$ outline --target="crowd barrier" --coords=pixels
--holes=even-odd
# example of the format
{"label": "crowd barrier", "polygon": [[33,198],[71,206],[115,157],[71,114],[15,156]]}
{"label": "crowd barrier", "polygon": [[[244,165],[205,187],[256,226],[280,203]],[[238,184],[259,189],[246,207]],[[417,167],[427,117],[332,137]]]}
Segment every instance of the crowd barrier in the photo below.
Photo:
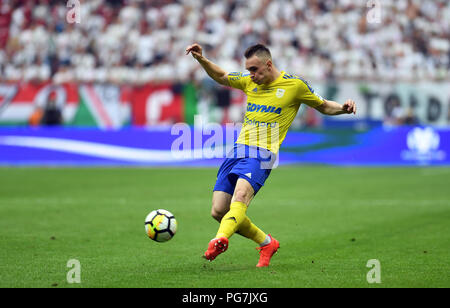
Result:
{"label": "crowd barrier", "polygon": [[[38,121],[36,115],[45,108],[49,101],[53,100],[62,113],[62,122],[65,126],[82,127],[88,126],[104,129],[115,129],[130,126],[149,126],[173,124],[179,122],[194,124],[194,115],[199,114],[220,124],[242,121],[242,114],[246,108],[246,96],[239,90],[221,87],[213,88],[197,85],[191,82],[182,84],[167,83],[147,84],[139,86],[106,84],[82,84],[70,83],[57,85],[47,82],[38,84],[26,83],[0,83],[0,126],[25,126]],[[334,82],[310,82],[311,87],[324,98],[342,103],[349,99],[354,99],[358,109],[356,115],[342,115],[338,117],[331,117],[335,124],[345,123],[349,121],[369,122],[374,121],[395,124],[417,124],[444,127],[450,126],[450,87],[444,82],[410,83],[368,82],[344,81]],[[319,125],[328,122],[330,117],[325,117],[317,122],[313,118],[322,117],[318,112],[308,113],[303,107],[298,114],[297,118],[306,113],[310,116],[309,121]],[[209,93],[205,97],[205,91]]]}
{"label": "crowd barrier", "polygon": [[[230,137],[225,126],[220,126],[223,130],[223,142],[214,142],[213,151],[204,147],[211,147],[212,133],[185,126],[192,130],[187,138],[183,138],[181,130],[174,131],[172,126],[145,128],[133,127],[117,130],[104,130],[89,128],[4,128],[0,128],[0,165],[5,166],[181,166],[218,166],[232,145],[237,132]],[[450,129],[422,126],[402,126],[393,128],[378,127],[365,131],[358,131],[346,129],[299,131],[289,131],[279,154],[279,165],[296,164],[324,164],[346,166],[419,166],[423,165],[450,166]],[[181,137],[188,141],[180,146]]]}

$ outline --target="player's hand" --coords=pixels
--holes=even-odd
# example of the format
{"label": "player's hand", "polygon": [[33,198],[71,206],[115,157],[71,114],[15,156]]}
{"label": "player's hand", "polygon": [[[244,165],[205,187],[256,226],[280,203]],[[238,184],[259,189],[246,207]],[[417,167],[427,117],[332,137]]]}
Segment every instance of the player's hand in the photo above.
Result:
{"label": "player's hand", "polygon": [[345,113],[349,114],[354,113],[352,114],[356,114],[356,105],[354,101],[350,99],[348,99],[343,105],[343,109]]}
{"label": "player's hand", "polygon": [[202,48],[199,44],[195,43],[196,44],[191,45],[186,48],[186,54],[187,56],[190,52],[194,58],[197,59],[202,57]]}

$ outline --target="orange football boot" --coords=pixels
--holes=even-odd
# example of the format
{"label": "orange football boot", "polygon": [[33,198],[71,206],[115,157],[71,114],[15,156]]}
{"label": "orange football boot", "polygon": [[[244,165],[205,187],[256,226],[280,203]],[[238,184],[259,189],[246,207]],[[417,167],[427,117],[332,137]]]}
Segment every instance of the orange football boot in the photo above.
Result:
{"label": "orange football boot", "polygon": [[208,247],[208,248],[203,257],[208,260],[211,261],[215,259],[218,255],[226,251],[228,247],[228,240],[225,236],[220,238],[216,238],[210,241]]}
{"label": "orange football boot", "polygon": [[279,242],[275,239],[269,234],[268,235],[271,239],[270,243],[264,246],[255,249],[259,250],[260,258],[258,264],[255,266],[260,267],[265,267],[269,266],[270,261],[273,255],[276,253],[280,246]]}

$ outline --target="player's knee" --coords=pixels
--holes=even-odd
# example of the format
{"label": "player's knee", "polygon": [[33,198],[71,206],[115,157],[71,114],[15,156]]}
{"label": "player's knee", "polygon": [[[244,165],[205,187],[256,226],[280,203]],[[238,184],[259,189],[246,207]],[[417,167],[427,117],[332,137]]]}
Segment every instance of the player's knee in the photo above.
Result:
{"label": "player's knee", "polygon": [[211,212],[211,216],[216,220],[219,222],[221,222],[222,219],[225,214],[226,213],[223,213],[219,211],[218,211],[213,207]]}
{"label": "player's knee", "polygon": [[250,192],[248,190],[244,189],[238,189],[240,190],[235,190],[233,198],[234,196],[234,201],[241,202],[248,204],[248,203],[251,198],[252,197]]}

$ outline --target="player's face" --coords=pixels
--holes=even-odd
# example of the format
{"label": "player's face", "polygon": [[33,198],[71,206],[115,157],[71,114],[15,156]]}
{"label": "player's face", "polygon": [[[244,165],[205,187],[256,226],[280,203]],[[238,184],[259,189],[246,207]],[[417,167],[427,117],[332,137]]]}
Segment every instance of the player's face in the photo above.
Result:
{"label": "player's face", "polygon": [[265,60],[261,59],[255,55],[246,60],[246,69],[249,71],[252,81],[259,85],[262,84],[266,83],[270,78],[270,63],[269,65],[270,60]]}

